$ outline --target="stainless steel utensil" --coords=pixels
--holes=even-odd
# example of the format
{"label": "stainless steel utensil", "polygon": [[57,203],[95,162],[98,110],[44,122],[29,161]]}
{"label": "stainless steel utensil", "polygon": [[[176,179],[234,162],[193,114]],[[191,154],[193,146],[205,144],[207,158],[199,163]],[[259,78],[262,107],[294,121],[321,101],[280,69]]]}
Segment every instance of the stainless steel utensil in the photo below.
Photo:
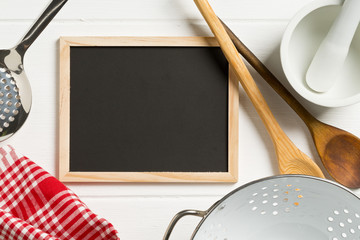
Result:
{"label": "stainless steel utensil", "polygon": [[13,135],[24,123],[30,111],[32,99],[31,89],[30,84],[24,70],[23,63],[24,56],[26,51],[68,0],[53,0],[18,45],[10,49],[6,49],[0,50],[0,141],[3,141]]}
{"label": "stainless steel utensil", "polygon": [[332,181],[304,175],[282,175],[262,179],[250,183],[236,189],[217,202],[208,211],[186,210],[178,213],[171,222],[163,239],[167,240],[178,220],[184,216],[191,215],[203,218],[197,227],[191,239],[198,240],[220,239],[225,240],[257,240],[261,239],[274,240],[327,240],[360,239],[360,199],[348,189]]}

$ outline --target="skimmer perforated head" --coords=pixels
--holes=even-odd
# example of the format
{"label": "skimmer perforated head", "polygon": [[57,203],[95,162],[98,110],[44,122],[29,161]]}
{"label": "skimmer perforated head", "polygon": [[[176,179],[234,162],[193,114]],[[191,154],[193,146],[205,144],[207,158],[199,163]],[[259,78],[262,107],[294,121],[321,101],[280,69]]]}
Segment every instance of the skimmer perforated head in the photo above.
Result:
{"label": "skimmer perforated head", "polygon": [[23,65],[24,54],[31,45],[64,5],[68,0],[52,0],[52,1],[39,18],[34,24],[18,45],[10,49],[1,49],[0,52],[0,142],[10,137],[22,127],[30,111],[32,100],[30,83],[25,73]]}
{"label": "skimmer perforated head", "polygon": [[359,198],[350,191],[335,183],[321,179],[305,176],[290,175],[268,178],[251,183],[236,190],[229,194],[211,208],[194,233],[193,240],[209,240],[213,239],[222,240],[260,240],[264,239],[271,240],[335,240],[360,239],[360,205]]}
{"label": "skimmer perforated head", "polygon": [[12,124],[16,119],[22,109],[21,98],[19,94],[19,89],[14,79],[9,71],[4,68],[0,68],[0,133],[6,132],[9,128],[10,130]]}

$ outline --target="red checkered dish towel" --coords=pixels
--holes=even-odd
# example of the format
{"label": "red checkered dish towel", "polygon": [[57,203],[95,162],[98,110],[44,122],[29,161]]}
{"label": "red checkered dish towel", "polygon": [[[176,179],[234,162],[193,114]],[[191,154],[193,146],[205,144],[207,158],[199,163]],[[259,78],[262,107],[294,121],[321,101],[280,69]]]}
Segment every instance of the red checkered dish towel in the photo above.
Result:
{"label": "red checkered dish towel", "polygon": [[55,178],[29,159],[16,153],[14,149],[10,146],[0,147],[0,240],[119,240],[117,232],[110,223],[94,214],[75,194]]}

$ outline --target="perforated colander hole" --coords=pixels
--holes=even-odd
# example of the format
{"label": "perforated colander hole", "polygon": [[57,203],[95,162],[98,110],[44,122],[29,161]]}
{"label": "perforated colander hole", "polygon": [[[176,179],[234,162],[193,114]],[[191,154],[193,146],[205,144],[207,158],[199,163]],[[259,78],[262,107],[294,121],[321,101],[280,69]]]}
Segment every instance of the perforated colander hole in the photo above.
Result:
{"label": "perforated colander hole", "polygon": [[269,201],[265,200],[261,202],[264,204],[269,203],[267,202]]}
{"label": "perforated colander hole", "polygon": [[252,211],[258,210],[257,209],[257,207],[255,205],[252,209]]}
{"label": "perforated colander hole", "polygon": [[4,68],[0,68],[0,72],[5,72],[6,70]]}
{"label": "perforated colander hole", "polygon": [[268,195],[268,193],[264,193],[263,196],[263,197],[267,197]]}
{"label": "perforated colander hole", "polygon": [[284,198],[283,200],[284,202],[288,202],[288,198]]}
{"label": "perforated colander hole", "polygon": [[262,187],[262,190],[266,190],[268,188],[266,187]]}
{"label": "perforated colander hole", "polygon": [[278,206],[278,204],[279,203],[275,202],[271,205],[276,206]]}
{"label": "perforated colander hole", "polygon": [[273,198],[275,199],[279,197],[278,195],[274,195]]}
{"label": "perforated colander hole", "polygon": [[335,237],[333,238],[331,239],[333,240],[337,240],[339,239]]}
{"label": "perforated colander hole", "polygon": [[287,213],[288,213],[290,212],[290,208],[285,208],[285,210],[283,210]]}
{"label": "perforated colander hole", "polygon": [[7,78],[11,78],[11,75],[9,73],[5,73],[7,74],[5,75]]}
{"label": "perforated colander hole", "polygon": [[360,218],[360,215],[356,213],[355,212],[355,217],[358,218]]}
{"label": "perforated colander hole", "polygon": [[[352,224],[356,221],[348,216],[347,218],[346,218],[342,221],[337,222],[335,226],[337,225],[339,227],[343,229],[343,232],[338,234],[340,234],[340,236],[332,238],[332,240],[341,239],[354,239],[354,237],[350,237],[357,233],[356,232],[356,231]],[[342,211],[343,212],[346,214],[350,214],[350,212],[348,209],[344,209],[340,211],[338,210],[334,210],[333,213],[337,216],[341,216]],[[327,217],[328,222],[330,222],[332,223],[336,221],[336,217],[328,216],[330,217]],[[328,232],[335,232],[335,227],[333,226],[328,226],[327,229]],[[351,216],[355,216],[357,219],[358,214],[357,213],[353,213],[355,214]],[[360,225],[357,224],[356,226],[360,231]],[[346,224],[351,224],[351,225],[346,226],[348,225]]]}
{"label": "perforated colander hole", "polygon": [[265,215],[266,213],[266,211],[261,211],[261,213],[260,211],[261,215]]}
{"label": "perforated colander hole", "polygon": [[255,201],[254,200],[250,200],[249,203],[250,204],[254,203]]}
{"label": "perforated colander hole", "polygon": [[274,211],[271,213],[275,216],[278,215],[278,211]]}
{"label": "perforated colander hole", "polygon": [[254,196],[258,195],[258,193],[253,193],[252,196]]}
{"label": "perforated colander hole", "polygon": [[273,189],[274,192],[278,192],[280,190],[278,189]]}

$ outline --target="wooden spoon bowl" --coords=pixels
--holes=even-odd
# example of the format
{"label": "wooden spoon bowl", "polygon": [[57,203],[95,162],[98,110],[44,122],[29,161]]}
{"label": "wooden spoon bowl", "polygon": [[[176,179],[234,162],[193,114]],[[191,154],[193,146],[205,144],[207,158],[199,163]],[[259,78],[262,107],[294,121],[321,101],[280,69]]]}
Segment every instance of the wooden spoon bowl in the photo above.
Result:
{"label": "wooden spoon bowl", "polygon": [[310,131],[311,133],[316,147],[323,164],[331,176],[340,183],[350,188],[360,188],[360,139],[352,134],[345,131],[320,122],[315,125],[311,125]]}

